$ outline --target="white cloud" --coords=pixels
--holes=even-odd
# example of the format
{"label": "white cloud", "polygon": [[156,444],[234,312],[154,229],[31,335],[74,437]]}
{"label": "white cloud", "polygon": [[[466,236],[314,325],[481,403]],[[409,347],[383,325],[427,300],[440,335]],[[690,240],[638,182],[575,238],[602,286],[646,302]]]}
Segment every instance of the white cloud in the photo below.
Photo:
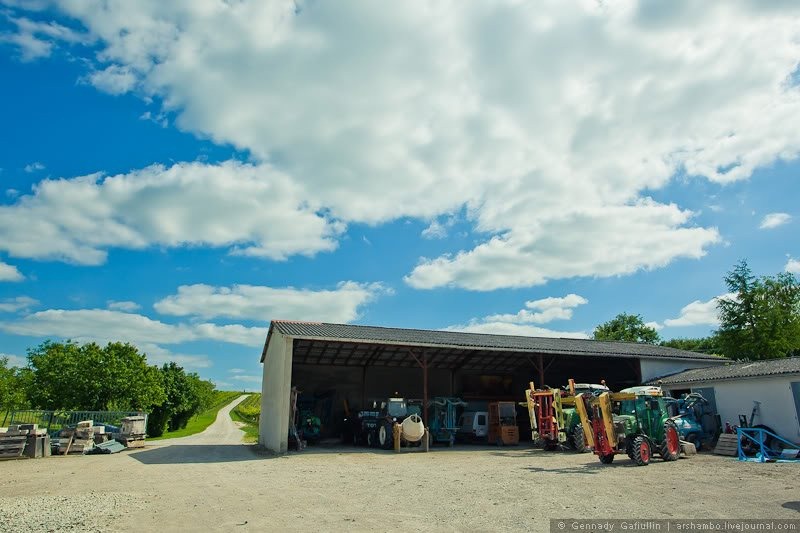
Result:
{"label": "white cloud", "polygon": [[46,168],[42,163],[38,162],[34,162],[34,163],[29,164],[24,167],[24,171],[27,173],[31,173],[36,172],[42,170]]}
{"label": "white cloud", "polygon": [[658,331],[663,330],[664,326],[655,321],[653,321],[645,323],[645,326],[649,327]]}
{"label": "white cloud", "polygon": [[[20,52],[20,59],[26,62],[50,56],[53,50],[59,43],[74,44],[87,44],[91,42],[87,35],[75,31],[55,22],[39,22],[24,17],[18,18],[8,17],[11,22],[16,25],[17,29],[16,33],[6,33],[0,34],[0,42],[7,42],[16,46]],[[23,4],[19,6],[25,9],[39,10],[35,3]]]}
{"label": "white cloud", "polygon": [[16,321],[0,322],[0,330],[13,334],[37,337],[53,336],[65,339],[69,338],[79,341],[102,339],[114,341],[128,342],[139,345],[170,345],[199,340],[214,340],[254,347],[262,347],[268,328],[242,326],[238,324],[220,325],[206,323],[190,324],[169,324],[148,318],[142,315],[102,309],[90,309],[72,310],[50,309],[30,314]]}
{"label": "white cloud", "polygon": [[506,322],[481,322],[477,321],[462,325],[452,325],[443,329],[447,331],[454,331],[474,333],[482,333],[508,335],[561,338],[589,338],[588,334],[584,332],[557,331],[526,324],[517,324]]}
{"label": "white cloud", "polygon": [[336,248],[335,238],[343,229],[342,225],[325,217],[306,201],[300,187],[283,174],[265,165],[257,166],[230,161],[219,165],[192,163],[177,164],[171,167],[153,166],[126,174],[103,178],[95,174],[73,179],[45,180],[36,185],[32,194],[19,197],[13,205],[0,206],[0,248],[15,256],[42,259],[58,259],[80,264],[102,264],[106,258],[106,249],[113,246],[139,250],[154,245],[177,247],[192,245],[229,248],[232,253],[281,260],[293,254],[311,255]]}
{"label": "white cloud", "polygon": [[347,281],[339,283],[335,290],[309,290],[290,287],[274,288],[265,286],[235,285],[231,287],[217,287],[201,284],[179,287],[177,294],[166,297],[155,304],[155,309],[161,314],[179,316],[198,316],[206,319],[220,317],[252,319],[265,322],[274,319],[312,320],[326,322],[351,322],[358,317],[360,308],[388,290],[378,283],[359,283]]}
{"label": "white cloud", "polygon": [[796,274],[800,274],[800,260],[789,258],[784,268],[786,272],[788,272]]}
{"label": "white cloud", "polygon": [[[697,258],[721,238],[715,228],[695,226],[690,211],[646,199],[647,191],[663,188],[677,172],[722,183],[748,178],[755,168],[797,156],[799,150],[800,96],[791,80],[800,52],[798,3],[764,6],[762,2],[672,2],[667,12],[651,2],[435,2],[194,2],[63,0],[58,4],[100,43],[88,58],[114,82],[96,81],[103,90],[130,91],[163,104],[179,128],[248,151],[256,161],[276,163],[295,190],[258,209],[231,209],[234,220],[214,216],[210,225],[227,234],[223,242],[208,242],[194,235],[189,224],[176,223],[174,242],[226,246],[238,241],[255,242],[247,251],[272,258],[331,249],[338,232],[329,220],[375,224],[407,216],[428,220],[464,209],[481,238],[475,247],[423,260],[406,280],[414,287],[456,286],[482,290],[533,285],[571,276],[613,276],[663,266],[677,258]],[[165,236],[124,220],[112,226],[123,234],[88,240],[82,225],[60,225],[45,218],[51,242],[64,243],[52,255],[78,262],[100,262],[104,247],[164,244]],[[275,227],[304,229],[305,239],[283,234],[271,240],[239,230],[241,213],[268,213],[287,204],[291,211]],[[153,198],[173,200],[172,206],[192,205],[193,199],[152,187]],[[101,193],[92,205],[120,214],[112,199]],[[233,182],[236,198],[253,198],[253,191]]]}
{"label": "white cloud", "polygon": [[775,228],[790,222],[792,218],[790,214],[784,213],[770,213],[765,216],[762,220],[759,227],[761,229],[770,229]]}
{"label": "white cloud", "polygon": [[17,311],[26,310],[38,304],[38,300],[32,298],[27,296],[21,296],[13,298],[0,300],[0,312],[12,313]]}
{"label": "white cloud", "polygon": [[244,382],[253,383],[261,383],[263,377],[259,375],[236,375],[231,377],[232,379]]}
{"label": "white cloud", "polygon": [[531,323],[542,324],[550,322],[554,320],[567,320],[572,318],[574,308],[588,303],[588,300],[576,294],[570,294],[562,298],[550,297],[525,303],[526,309],[523,309],[514,314],[496,314],[485,317],[482,321],[491,323],[498,322],[521,324]]}
{"label": "white cloud", "polygon": [[243,369],[237,368],[233,368],[228,371],[232,374],[241,374],[245,372],[245,370]]}
{"label": "white cloud", "polygon": [[112,65],[104,69],[93,72],[87,76],[86,81],[97,88],[112,95],[121,95],[134,89],[137,83],[137,79],[134,73],[129,68],[116,65]]}
{"label": "white cloud", "polygon": [[428,227],[421,232],[421,237],[428,239],[444,239],[448,234],[448,230],[454,225],[456,221],[455,217],[449,217],[442,222],[437,219],[432,221]]}
{"label": "white cloud", "polygon": [[0,261],[0,281],[10,281],[14,282],[18,281],[22,281],[24,277],[15,266]]}
{"label": "white cloud", "polygon": [[11,354],[0,353],[0,358],[5,358],[8,360],[7,365],[10,367],[23,367],[27,365],[27,361],[26,358]]}
{"label": "white cloud", "polygon": [[107,305],[108,309],[126,312],[131,312],[139,310],[141,307],[140,305],[134,302],[130,301],[118,301],[108,300]]}
{"label": "white cloud", "polygon": [[445,330],[466,332],[545,337],[582,338],[590,337],[584,332],[558,331],[531,325],[532,324],[543,324],[557,319],[566,320],[572,318],[574,308],[588,303],[587,299],[575,294],[570,294],[564,297],[551,297],[525,302],[525,308],[514,314],[496,314],[470,320],[468,324],[448,326]]}
{"label": "white cloud", "polygon": [[718,299],[725,299],[736,298],[736,294],[732,293],[728,293],[711,299],[705,302],[698,300],[693,301],[682,308],[677,318],[664,320],[664,326],[669,327],[675,327],[705,325],[719,326],[717,303]]}

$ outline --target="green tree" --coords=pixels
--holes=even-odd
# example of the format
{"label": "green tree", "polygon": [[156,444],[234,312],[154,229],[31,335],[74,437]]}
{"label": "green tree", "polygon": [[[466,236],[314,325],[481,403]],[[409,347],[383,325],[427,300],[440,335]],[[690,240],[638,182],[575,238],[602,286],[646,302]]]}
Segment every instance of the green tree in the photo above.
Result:
{"label": "green tree", "polygon": [[660,345],[673,348],[709,354],[721,354],[721,350],[719,346],[719,341],[715,334],[711,336],[699,338],[679,338],[662,341]]}
{"label": "green tree", "polygon": [[48,409],[97,410],[146,410],[163,402],[165,397],[157,367],[147,366],[146,357],[130,344],[111,343],[102,348],[94,343],[80,345],[71,341],[60,343],[48,341],[28,351],[29,366],[31,370],[31,384],[28,397],[35,406]]}
{"label": "green tree", "polygon": [[660,338],[657,332],[654,328],[650,327],[645,324],[641,315],[635,315],[624,313],[620,313],[614,318],[596,327],[593,334],[593,338],[597,340],[608,340],[634,342],[653,344],[659,342]]}
{"label": "green tree", "polygon": [[166,430],[173,431],[184,428],[187,424],[191,417],[208,408],[210,404],[214,389],[214,385],[210,382],[202,380],[196,373],[186,373],[183,368],[171,361],[159,369],[160,378],[165,394],[165,401],[154,408],[148,419],[148,433],[152,436],[161,436]]}
{"label": "green tree", "polygon": [[720,326],[716,333],[723,354],[733,359],[755,360],[787,357],[800,352],[800,284],[793,274],[786,272],[773,276],[754,277],[746,261],[742,259],[724,278],[728,291],[734,296],[718,298]]}
{"label": "green tree", "polygon": [[0,412],[7,410],[17,409],[22,408],[27,406],[26,389],[26,370],[9,366],[9,359],[6,357],[0,357]]}

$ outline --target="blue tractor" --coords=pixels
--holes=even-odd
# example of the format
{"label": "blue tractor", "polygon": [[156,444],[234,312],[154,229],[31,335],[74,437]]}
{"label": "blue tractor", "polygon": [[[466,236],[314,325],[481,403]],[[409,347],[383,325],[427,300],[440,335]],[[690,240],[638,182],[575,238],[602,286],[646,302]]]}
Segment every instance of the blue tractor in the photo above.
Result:
{"label": "blue tractor", "polygon": [[678,399],[665,398],[675,412],[672,417],[678,429],[681,439],[693,443],[698,451],[704,448],[710,448],[718,437],[721,429],[719,420],[710,403],[700,393],[690,393]]}

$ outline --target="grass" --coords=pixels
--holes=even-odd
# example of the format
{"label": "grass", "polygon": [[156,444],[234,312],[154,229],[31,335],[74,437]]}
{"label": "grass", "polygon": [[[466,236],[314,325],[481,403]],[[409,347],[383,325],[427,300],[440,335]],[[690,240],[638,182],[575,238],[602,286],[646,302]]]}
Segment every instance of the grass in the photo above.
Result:
{"label": "grass", "polygon": [[244,442],[256,442],[258,439],[259,431],[258,427],[259,423],[261,403],[261,394],[253,392],[250,396],[231,411],[231,416],[232,420],[244,423],[241,429],[245,432]]}
{"label": "grass", "polygon": [[218,411],[243,393],[236,391],[216,391],[213,405],[207,410],[190,419],[186,427],[172,432],[168,431],[159,437],[148,438],[148,440],[159,440],[189,436],[202,432],[215,421]]}

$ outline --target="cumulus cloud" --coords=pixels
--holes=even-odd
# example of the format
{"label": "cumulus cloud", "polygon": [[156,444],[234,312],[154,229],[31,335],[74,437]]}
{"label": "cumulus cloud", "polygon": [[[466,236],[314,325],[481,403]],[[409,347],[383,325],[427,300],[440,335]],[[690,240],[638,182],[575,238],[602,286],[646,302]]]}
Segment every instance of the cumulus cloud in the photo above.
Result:
{"label": "cumulus cloud", "polygon": [[734,299],[738,296],[734,293],[727,293],[706,301],[695,300],[682,308],[678,317],[676,318],[664,320],[664,326],[669,327],[675,327],[705,325],[718,326],[719,324],[717,305],[718,299]]}
{"label": "cumulus cloud", "polygon": [[[648,2],[455,2],[207,2],[61,0],[57,5],[99,41],[89,60],[96,63],[94,82],[102,91],[130,91],[163,104],[179,128],[250,152],[259,165],[276,164],[296,191],[277,196],[306,201],[277,201],[258,210],[265,214],[285,205],[306,224],[283,224],[280,228],[305,228],[306,242],[290,234],[282,241],[236,230],[242,220],[213,217],[212,227],[227,234],[223,244],[196,237],[188,225],[176,223],[168,237],[124,220],[112,226],[123,234],[90,240],[76,226],[44,222],[66,244],[53,255],[75,261],[75,248],[88,252],[89,261],[101,262],[103,246],[139,247],[164,241],[223,246],[246,240],[250,253],[272,258],[333,248],[338,231],[330,220],[376,224],[406,216],[428,220],[464,209],[479,238],[475,247],[424,259],[406,279],[415,288],[453,286],[479,290],[536,285],[551,279],[576,276],[613,276],[666,265],[677,258],[699,258],[720,238],[716,228],[697,226],[690,211],[648,199],[646,191],[663,188],[676,173],[723,183],[748,178],[756,167],[796,157],[799,150],[800,97],[793,77],[800,54],[800,4],[788,2],[765,9],[762,2],[672,2],[667,13]],[[235,183],[240,198],[252,197],[252,190]],[[155,198],[170,197],[163,189],[150,189]],[[99,207],[114,202],[100,194]],[[429,237],[441,232],[433,225]]]}
{"label": "cumulus cloud", "polygon": [[0,261],[0,281],[10,281],[14,282],[18,281],[22,281],[24,277],[16,267]]}
{"label": "cumulus cloud", "polygon": [[781,226],[790,222],[792,218],[790,214],[784,213],[770,213],[763,217],[759,227],[761,229],[770,229],[775,228]]}
{"label": "cumulus cloud", "polygon": [[467,324],[449,326],[445,329],[451,331],[462,331],[466,332],[545,337],[589,338],[585,332],[556,331],[532,325],[545,323],[555,320],[567,320],[572,318],[574,308],[587,304],[588,300],[576,294],[570,294],[564,297],[551,297],[525,302],[525,308],[513,314],[496,314],[470,320]]}
{"label": "cumulus cloud", "polygon": [[13,298],[0,300],[0,312],[11,313],[26,310],[38,304],[38,300],[32,298],[27,296],[20,296]]}
{"label": "cumulus cloud", "polygon": [[567,320],[572,318],[574,308],[588,303],[588,300],[576,294],[571,294],[559,298],[553,297],[532,301],[527,301],[525,304],[526,309],[523,309],[514,314],[497,314],[488,316],[483,319],[484,322],[500,322],[520,324],[531,323],[541,324],[556,320]]}
{"label": "cumulus cloud", "polygon": [[262,346],[268,329],[261,327],[247,327],[239,324],[221,325],[207,323],[187,324],[183,323],[169,324],[138,314],[102,309],[86,309],[74,310],[50,309],[30,314],[16,321],[0,322],[0,330],[13,334],[37,337],[46,337],[51,336],[84,341],[101,339],[133,343],[139,345],[170,345],[199,340],[214,340],[254,347]]}
{"label": "cumulus cloud", "polygon": [[579,338],[583,339],[591,337],[585,332],[558,331],[526,324],[518,324],[506,322],[489,322],[476,321],[461,325],[452,325],[443,329],[447,331],[453,331],[473,333],[481,333],[507,335],[560,338]]}
{"label": "cumulus cloud", "polygon": [[36,162],[29,164],[24,167],[24,171],[27,173],[31,173],[39,171],[45,169],[45,165],[40,162]]}
{"label": "cumulus cloud", "polygon": [[264,286],[238,285],[231,287],[217,287],[200,284],[179,287],[177,294],[166,297],[155,304],[155,309],[161,314],[179,316],[196,316],[206,319],[218,317],[251,319],[261,321],[268,321],[273,319],[308,320],[327,322],[351,322],[357,318],[361,307],[372,301],[379,295],[387,292],[383,285],[376,283],[360,283],[347,281],[339,283],[335,290],[312,290],[289,287],[277,288]]}
{"label": "cumulus cloud", "polygon": [[139,310],[141,307],[140,305],[134,302],[130,301],[118,301],[108,300],[107,305],[108,309],[126,312],[131,312]]}
{"label": "cumulus cloud", "polygon": [[784,268],[786,272],[788,272],[796,274],[800,274],[800,260],[789,258]]}
{"label": "cumulus cloud", "polygon": [[300,187],[283,174],[266,165],[257,166],[230,161],[219,165],[184,163],[167,168],[157,165],[129,173],[104,178],[96,174],[72,179],[45,180],[36,185],[32,194],[19,197],[13,204],[0,206],[0,248],[15,256],[42,259],[57,259],[79,264],[95,265],[105,262],[108,247],[141,249],[154,245],[173,247],[196,245],[228,248],[232,253],[281,260],[293,254],[311,255],[336,248],[335,237],[344,229],[341,224],[326,217],[306,201]]}
{"label": "cumulus cloud", "polygon": [[[92,40],[85,34],[81,33],[55,22],[47,22],[35,21],[25,17],[17,18],[6,15],[16,27],[16,32],[9,32],[0,34],[0,42],[7,42],[17,47],[20,53],[20,58],[24,63],[51,56],[52,52],[60,43],[73,44],[88,44]],[[38,7],[34,4],[27,5],[23,4],[18,7],[34,10]]]}

